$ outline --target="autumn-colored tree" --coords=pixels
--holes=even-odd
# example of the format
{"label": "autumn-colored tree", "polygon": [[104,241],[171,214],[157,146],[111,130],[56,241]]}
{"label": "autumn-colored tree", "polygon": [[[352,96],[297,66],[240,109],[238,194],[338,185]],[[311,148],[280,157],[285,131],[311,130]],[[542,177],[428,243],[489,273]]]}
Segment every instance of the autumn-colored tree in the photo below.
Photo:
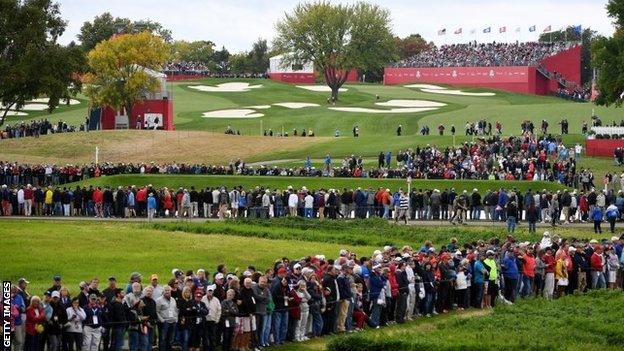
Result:
{"label": "autumn-colored tree", "polygon": [[99,106],[108,106],[118,109],[125,108],[127,114],[131,115],[133,105],[143,100],[147,94],[156,92],[161,88],[159,80],[153,76],[149,74],[148,70],[160,71],[163,65],[169,58],[169,48],[161,38],[148,32],[143,32],[136,34],[125,34],[100,42],[88,55],[88,60],[90,71],[85,77],[86,88],[85,93],[91,100],[92,105]]}
{"label": "autumn-colored tree", "polygon": [[309,62],[313,63],[316,71],[324,75],[326,84],[332,89],[332,98],[337,101],[339,88],[345,83],[348,73],[354,69],[363,71],[379,68],[391,61],[395,55],[395,43],[390,27],[390,18],[389,11],[377,5],[361,2],[350,5],[334,4],[325,1],[299,4],[292,13],[287,14],[276,26],[277,32],[274,47],[284,54],[284,65],[301,65]]}

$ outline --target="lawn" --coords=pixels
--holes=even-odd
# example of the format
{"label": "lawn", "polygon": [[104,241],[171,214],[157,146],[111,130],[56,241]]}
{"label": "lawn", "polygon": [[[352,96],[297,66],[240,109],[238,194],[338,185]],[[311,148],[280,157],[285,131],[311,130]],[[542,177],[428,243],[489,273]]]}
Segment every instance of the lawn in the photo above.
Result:
{"label": "lawn", "polygon": [[[377,189],[379,187],[389,188],[394,191],[400,188],[407,190],[407,183],[405,179],[350,178],[293,177],[265,176],[224,176],[202,175],[124,175],[106,176],[84,180],[70,185],[92,186],[109,186],[113,187],[134,185],[141,186],[151,184],[156,187],[167,187],[176,189],[180,187],[189,188],[193,186],[198,189],[224,186],[230,188],[241,185],[244,189],[250,189],[259,186],[272,189],[286,189],[289,185],[298,188],[305,186],[310,190],[317,189],[341,189],[346,188],[353,189],[357,187]],[[542,189],[555,190],[565,189],[560,184],[551,182],[505,181],[473,180],[437,180],[415,179],[412,183],[412,189],[432,189],[437,188],[441,190],[455,188],[457,192],[465,190],[470,191],[475,188],[483,192],[489,189],[498,189],[502,187],[509,189],[515,188],[521,191]]]}
{"label": "lawn", "polygon": [[80,281],[98,277],[104,284],[108,276],[115,275],[123,285],[134,270],[140,272],[146,277],[156,272],[163,282],[169,281],[173,267],[185,270],[204,268],[209,272],[214,272],[218,264],[225,263],[231,272],[238,268],[244,270],[250,264],[261,270],[271,267],[274,261],[282,257],[298,258],[311,255],[322,254],[328,257],[337,257],[339,249],[346,248],[368,254],[379,247],[346,245],[333,243],[311,242],[304,246],[298,240],[279,240],[217,234],[201,235],[155,229],[141,224],[117,222],[74,222],[3,220],[0,225],[0,239],[2,237],[0,275],[3,280],[17,281],[20,277],[25,277],[31,282],[30,289],[31,294],[40,294],[51,285],[51,277],[55,274],[60,274],[74,296]]}
{"label": "lawn", "polygon": [[581,350],[621,350],[624,339],[624,331],[621,327],[621,322],[624,317],[624,310],[615,307],[624,303],[624,295],[620,292],[595,291],[584,295],[569,296],[550,302],[539,299],[522,300],[511,306],[499,305],[490,313],[472,310],[457,314],[429,319],[422,318],[412,323],[341,337],[332,338],[325,349],[325,340],[316,340],[303,349],[290,344],[280,350],[378,351],[385,350],[401,350],[410,351],[434,349],[439,350]]}

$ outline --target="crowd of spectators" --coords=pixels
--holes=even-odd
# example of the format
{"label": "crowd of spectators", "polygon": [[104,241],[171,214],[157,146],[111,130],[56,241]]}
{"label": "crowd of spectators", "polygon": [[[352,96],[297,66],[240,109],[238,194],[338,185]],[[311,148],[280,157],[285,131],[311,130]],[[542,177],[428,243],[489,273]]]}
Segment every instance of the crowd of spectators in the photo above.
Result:
{"label": "crowd of spectators", "polygon": [[204,63],[200,62],[174,61],[168,62],[163,66],[163,73],[168,75],[185,74],[203,75],[209,73],[209,69]]}
{"label": "crowd of spectators", "polygon": [[106,287],[101,291],[99,278],[91,276],[75,288],[65,283],[60,275],[54,275],[51,288],[31,295],[26,278],[21,278],[10,289],[10,325],[15,351],[39,351],[47,344],[50,349],[122,351],[126,334],[130,351],[151,350],[158,340],[158,351],[170,351],[174,346],[186,350],[250,350],[339,333],[346,333],[404,323],[414,319],[466,309],[489,309],[500,303],[513,304],[519,299],[543,297],[546,301],[591,290],[621,289],[624,259],[622,252],[624,237],[596,240],[567,239],[545,232],[540,241],[519,242],[510,234],[505,240],[493,239],[461,243],[455,237],[437,248],[428,240],[419,248],[385,246],[369,255],[341,249],[336,258],[315,255],[292,259],[282,257],[269,267],[249,266],[241,271],[230,271],[225,264],[219,264],[213,271],[202,268],[185,272],[177,268],[172,269],[170,278],[152,274],[146,280],[140,272],[132,272],[127,283],[119,282],[115,276],[108,277]]}
{"label": "crowd of spectators", "polygon": [[83,124],[79,128],[69,125],[61,120],[54,124],[45,119],[41,120],[33,120],[25,122],[24,121],[13,124],[7,124],[4,128],[4,130],[0,130],[0,139],[20,138],[27,137],[38,137],[41,135],[60,133],[67,133],[85,129]]}
{"label": "crowd of spectators", "polygon": [[591,96],[591,90],[588,88],[578,87],[573,88],[560,88],[555,95],[558,97],[574,101],[581,102],[586,102],[590,100]]}
{"label": "crowd of spectators", "polygon": [[476,41],[465,44],[460,44],[444,45],[440,47],[435,47],[411,57],[405,59],[396,63],[395,67],[479,67],[502,66],[535,66],[545,58],[568,48],[570,44],[562,42],[546,43],[547,42],[501,43],[477,43]]}

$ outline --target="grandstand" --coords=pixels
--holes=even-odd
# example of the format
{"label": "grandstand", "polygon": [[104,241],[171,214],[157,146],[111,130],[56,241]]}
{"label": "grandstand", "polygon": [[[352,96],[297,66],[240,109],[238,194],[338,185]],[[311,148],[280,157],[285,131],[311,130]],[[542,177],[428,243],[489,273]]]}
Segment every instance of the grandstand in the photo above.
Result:
{"label": "grandstand", "polygon": [[493,43],[481,44],[473,42],[466,44],[459,44],[436,47],[394,64],[384,70],[384,84],[393,85],[411,83],[432,83],[491,88],[514,92],[541,95],[555,94],[563,89],[574,89],[581,85],[581,45],[574,43],[544,43],[532,42],[508,44],[504,43]]}

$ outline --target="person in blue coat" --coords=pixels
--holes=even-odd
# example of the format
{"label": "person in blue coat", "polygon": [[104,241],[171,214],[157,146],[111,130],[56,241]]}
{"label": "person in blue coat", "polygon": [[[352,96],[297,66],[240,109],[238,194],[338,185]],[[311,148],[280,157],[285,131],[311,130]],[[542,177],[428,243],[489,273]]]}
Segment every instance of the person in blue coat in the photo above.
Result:
{"label": "person in blue coat", "polygon": [[602,211],[598,206],[594,206],[590,213],[590,219],[593,220],[594,224],[594,229],[595,233],[601,233],[601,223],[603,219],[603,215]]}
{"label": "person in blue coat", "polygon": [[513,302],[515,301],[516,293],[516,289],[518,282],[519,277],[518,262],[514,252],[509,250],[506,254],[501,266],[504,279],[504,295],[506,300]]}

